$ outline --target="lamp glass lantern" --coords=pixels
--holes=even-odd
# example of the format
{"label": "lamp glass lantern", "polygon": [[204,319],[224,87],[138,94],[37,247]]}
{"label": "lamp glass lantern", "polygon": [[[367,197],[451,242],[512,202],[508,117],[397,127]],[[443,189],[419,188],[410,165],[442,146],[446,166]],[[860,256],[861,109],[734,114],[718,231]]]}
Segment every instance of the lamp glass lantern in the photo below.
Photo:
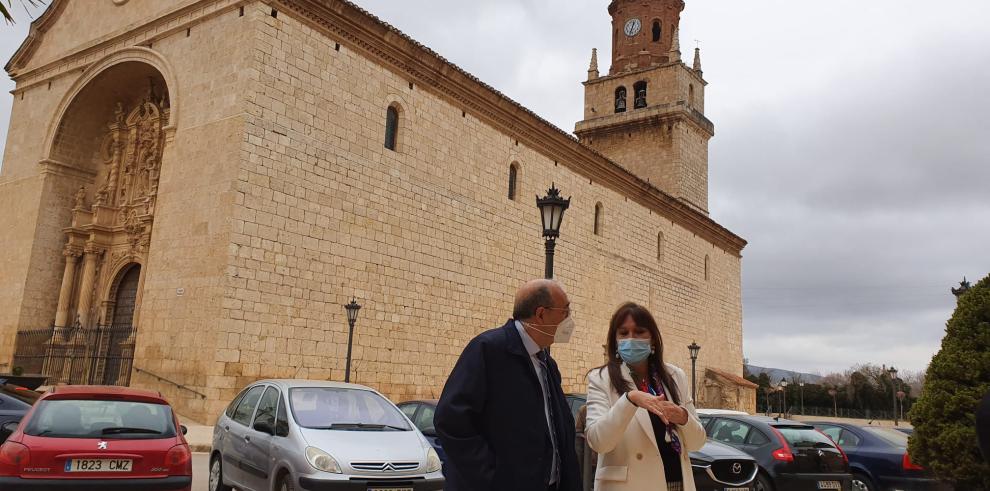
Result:
{"label": "lamp glass lantern", "polygon": [[692,344],[688,346],[690,354],[690,356],[692,360],[696,360],[698,357],[701,347],[694,342],[692,342]]}
{"label": "lamp glass lantern", "polygon": [[569,207],[570,202],[570,198],[565,199],[560,195],[560,191],[553,184],[544,198],[537,197],[537,205],[540,210],[542,220],[543,232],[543,236],[549,239],[558,237],[564,213]]}
{"label": "lamp glass lantern", "polygon": [[352,325],[356,322],[358,315],[359,310],[360,310],[362,306],[357,303],[355,298],[352,298],[352,301],[344,306],[346,310],[348,323]]}

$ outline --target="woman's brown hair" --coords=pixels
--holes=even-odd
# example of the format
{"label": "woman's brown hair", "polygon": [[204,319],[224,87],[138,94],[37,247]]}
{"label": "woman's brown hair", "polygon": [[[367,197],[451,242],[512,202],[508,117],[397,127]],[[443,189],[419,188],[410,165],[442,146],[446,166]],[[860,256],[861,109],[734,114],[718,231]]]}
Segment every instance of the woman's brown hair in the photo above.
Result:
{"label": "woman's brown hair", "polygon": [[648,371],[654,383],[659,382],[668,389],[667,399],[676,404],[680,404],[679,389],[663,361],[663,341],[657,323],[649,311],[644,307],[632,302],[627,302],[618,307],[611,319],[606,342],[606,352],[608,359],[606,364],[598,368],[600,370],[607,369],[612,386],[620,396],[636,389],[622,376],[622,364],[624,363],[618,355],[617,330],[630,316],[638,327],[647,329],[650,333],[653,351],[649,357]]}

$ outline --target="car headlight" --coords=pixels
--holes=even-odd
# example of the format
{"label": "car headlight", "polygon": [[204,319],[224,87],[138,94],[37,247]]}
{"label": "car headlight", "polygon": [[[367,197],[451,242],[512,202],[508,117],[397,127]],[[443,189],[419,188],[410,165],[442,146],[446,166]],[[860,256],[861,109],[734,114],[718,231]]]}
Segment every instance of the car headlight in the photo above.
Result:
{"label": "car headlight", "polygon": [[427,451],[426,472],[430,473],[440,471],[442,467],[441,461],[435,449],[431,447]]}
{"label": "car headlight", "polygon": [[305,453],[307,459],[311,466],[318,470],[338,474],[342,473],[340,466],[334,458],[326,452],[315,447],[307,447]]}

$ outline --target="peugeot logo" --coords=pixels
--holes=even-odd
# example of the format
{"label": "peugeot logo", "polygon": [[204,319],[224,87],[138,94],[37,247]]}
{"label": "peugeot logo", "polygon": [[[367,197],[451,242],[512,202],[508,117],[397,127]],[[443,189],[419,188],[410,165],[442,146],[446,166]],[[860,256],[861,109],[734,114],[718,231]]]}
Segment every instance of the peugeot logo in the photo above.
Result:
{"label": "peugeot logo", "polygon": [[734,463],[732,466],[732,472],[735,474],[740,474],[742,471],[742,465],[739,463]]}
{"label": "peugeot logo", "polygon": [[108,448],[108,442],[104,441],[99,441],[101,442],[98,442],[97,446],[99,450],[107,450]]}
{"label": "peugeot logo", "polygon": [[819,457],[825,457],[825,452],[820,449],[819,448],[818,453]]}

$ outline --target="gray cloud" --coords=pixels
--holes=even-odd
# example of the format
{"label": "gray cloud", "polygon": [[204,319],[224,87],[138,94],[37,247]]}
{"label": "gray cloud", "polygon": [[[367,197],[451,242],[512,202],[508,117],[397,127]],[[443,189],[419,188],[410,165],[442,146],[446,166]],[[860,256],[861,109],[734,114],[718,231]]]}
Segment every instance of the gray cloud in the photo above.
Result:
{"label": "gray cloud", "polygon": [[[745,352],[754,364],[824,373],[867,361],[912,370],[923,369],[936,349],[955,302],[947,290],[965,274],[974,280],[990,272],[986,243],[990,243],[990,200],[985,189],[990,181],[990,92],[990,32],[985,27],[990,3],[967,0],[944,0],[937,5],[921,0],[833,0],[828,2],[688,0],[680,35],[686,57],[700,39],[708,88],[706,110],[718,133],[711,143],[711,216],[751,242],[744,255]],[[605,0],[423,0],[419,1],[358,0],[359,4],[567,131],[582,117],[584,79],[592,47],[599,48],[602,69],[609,65],[610,29]],[[26,21],[14,27],[0,27],[0,54],[5,60],[24,36]],[[5,132],[10,96],[0,97],[0,135]]]}

